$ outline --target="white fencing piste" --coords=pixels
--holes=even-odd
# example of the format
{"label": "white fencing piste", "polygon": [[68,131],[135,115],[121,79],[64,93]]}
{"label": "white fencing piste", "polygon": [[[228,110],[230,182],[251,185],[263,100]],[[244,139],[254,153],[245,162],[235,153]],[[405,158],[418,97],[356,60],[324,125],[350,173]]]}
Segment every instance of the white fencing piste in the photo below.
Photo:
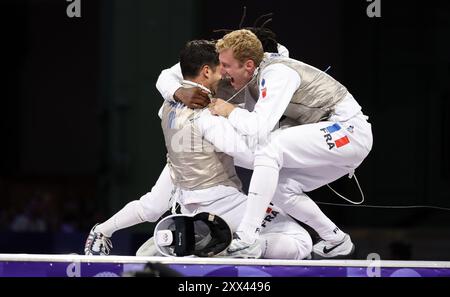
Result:
{"label": "white fencing piste", "polygon": [[[366,267],[373,266],[374,261],[368,260],[286,260],[264,259],[246,259],[224,258],[172,257],[149,257],[127,256],[91,256],[68,254],[59,254],[55,255],[47,254],[0,254],[0,262],[8,262],[12,261],[27,262],[72,262],[95,263],[141,263],[156,262],[164,264],[189,264],[212,265],[243,265],[274,266],[301,266],[342,267]],[[450,261],[401,261],[379,260],[380,267],[407,268],[450,268]]]}

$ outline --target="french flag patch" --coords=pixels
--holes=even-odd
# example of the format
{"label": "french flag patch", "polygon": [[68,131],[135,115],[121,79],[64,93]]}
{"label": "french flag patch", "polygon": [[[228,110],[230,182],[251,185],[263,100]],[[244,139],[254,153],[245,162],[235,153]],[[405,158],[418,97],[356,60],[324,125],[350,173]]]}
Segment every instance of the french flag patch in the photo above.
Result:
{"label": "french flag patch", "polygon": [[334,124],[325,128],[319,129],[325,134],[323,135],[327,144],[329,148],[329,150],[333,149],[334,147],[339,148],[346,145],[351,142],[350,141],[347,135],[338,139],[334,140],[332,134],[337,131],[341,130],[341,126],[337,123]]}
{"label": "french flag patch", "polygon": [[267,88],[265,86],[266,82],[264,78],[263,78],[261,82],[261,88],[262,86],[261,93],[262,98],[265,98],[267,95]]}

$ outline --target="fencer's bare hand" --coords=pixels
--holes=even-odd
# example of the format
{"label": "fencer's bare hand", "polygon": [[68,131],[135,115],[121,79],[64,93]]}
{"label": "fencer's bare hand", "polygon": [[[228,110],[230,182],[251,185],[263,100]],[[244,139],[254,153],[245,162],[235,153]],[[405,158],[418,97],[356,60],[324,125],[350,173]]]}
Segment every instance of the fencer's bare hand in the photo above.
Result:
{"label": "fencer's bare hand", "polygon": [[235,109],[235,106],[232,104],[223,100],[224,99],[215,98],[209,106],[210,112],[214,115],[219,115],[224,117],[228,117],[231,112]]}
{"label": "fencer's bare hand", "polygon": [[185,88],[181,87],[174,93],[174,97],[177,101],[181,101],[184,104],[190,108],[195,109],[206,107],[210,102],[210,100],[207,92],[197,87],[189,88]]}

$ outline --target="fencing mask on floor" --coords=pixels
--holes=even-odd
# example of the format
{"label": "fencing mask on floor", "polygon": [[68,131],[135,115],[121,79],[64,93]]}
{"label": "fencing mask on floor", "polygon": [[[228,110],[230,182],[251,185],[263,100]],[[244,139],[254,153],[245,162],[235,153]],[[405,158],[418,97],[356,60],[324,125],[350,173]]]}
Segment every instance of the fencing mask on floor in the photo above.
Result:
{"label": "fencing mask on floor", "polygon": [[159,252],[166,256],[187,256],[210,257],[217,255],[227,248],[231,242],[232,238],[232,233],[230,228],[226,222],[218,216],[211,213],[203,212],[193,215],[187,215],[179,214],[171,215],[161,220],[155,228],[154,235],[155,244]]}

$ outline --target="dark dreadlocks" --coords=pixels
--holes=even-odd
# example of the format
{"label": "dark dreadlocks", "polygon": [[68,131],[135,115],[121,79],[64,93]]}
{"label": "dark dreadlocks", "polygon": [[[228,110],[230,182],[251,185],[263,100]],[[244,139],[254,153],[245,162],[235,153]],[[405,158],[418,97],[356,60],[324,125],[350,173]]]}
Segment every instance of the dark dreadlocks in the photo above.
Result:
{"label": "dark dreadlocks", "polygon": [[[264,14],[257,18],[252,27],[242,27],[244,23],[246,16],[246,7],[244,6],[243,10],[243,14],[240,21],[238,29],[245,29],[249,30],[255,34],[261,42],[263,47],[264,52],[274,52],[274,53],[278,52],[278,43],[276,40],[276,34],[270,29],[265,27],[268,23],[272,21],[273,13]],[[218,29],[213,32],[222,32],[226,34],[234,30],[228,29]],[[264,20],[264,22],[260,25],[258,24]]]}

